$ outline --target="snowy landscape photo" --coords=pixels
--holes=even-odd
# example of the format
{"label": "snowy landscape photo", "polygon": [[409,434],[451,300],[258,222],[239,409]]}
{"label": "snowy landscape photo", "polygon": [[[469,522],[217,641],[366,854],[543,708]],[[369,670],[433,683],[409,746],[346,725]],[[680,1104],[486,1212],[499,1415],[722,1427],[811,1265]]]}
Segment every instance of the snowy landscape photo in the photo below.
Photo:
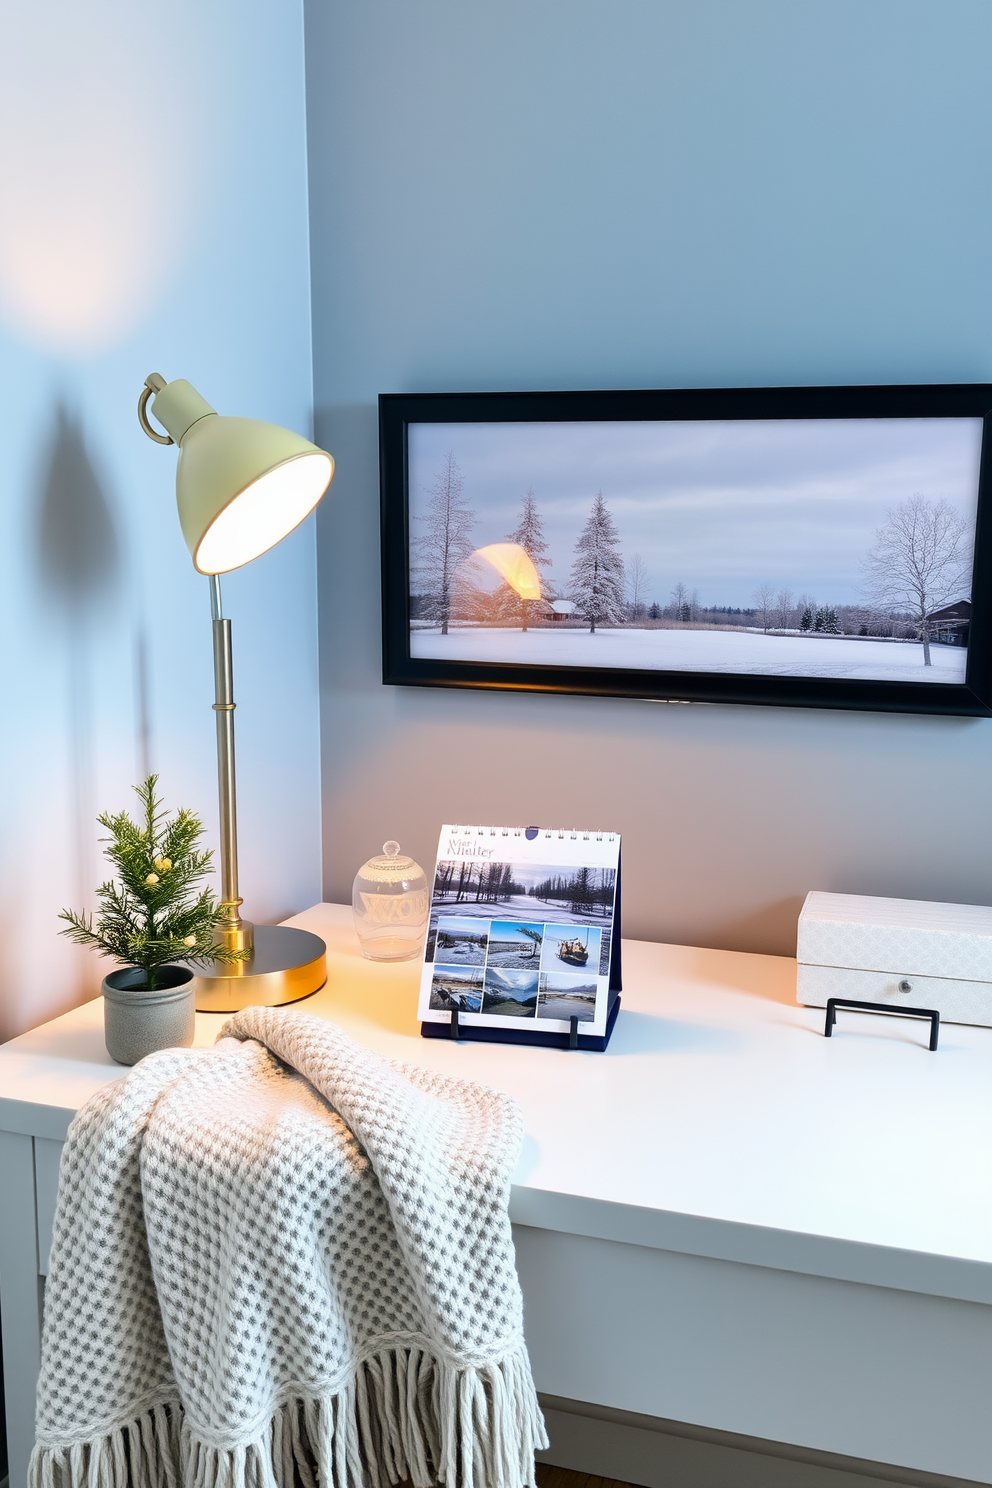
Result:
{"label": "snowy landscape photo", "polygon": [[460,966],[435,965],[431,979],[429,1007],[440,1011],[479,1012],[483,994],[484,973],[482,968],[464,968]]}
{"label": "snowy landscape photo", "polygon": [[597,988],[596,981],[584,980],[580,977],[555,974],[542,974],[540,978],[537,1016],[567,1021],[574,1017],[581,1022],[594,1021]]}
{"label": "snowy landscape photo", "polygon": [[[966,676],[982,433],[981,418],[914,418],[671,420],[547,423],[411,423],[408,432],[410,532],[410,652],[411,658],[555,667],[962,684]],[[480,913],[458,902],[458,916]]]}

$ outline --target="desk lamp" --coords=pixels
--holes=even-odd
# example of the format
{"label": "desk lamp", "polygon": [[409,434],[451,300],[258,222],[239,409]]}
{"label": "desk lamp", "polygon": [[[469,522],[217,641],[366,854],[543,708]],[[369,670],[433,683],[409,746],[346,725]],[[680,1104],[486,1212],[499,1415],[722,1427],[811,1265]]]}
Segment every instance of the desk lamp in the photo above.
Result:
{"label": "desk lamp", "polygon": [[[237,962],[214,962],[212,972],[197,975],[197,1008],[206,1011],[236,1011],[251,1004],[276,1005],[292,1002],[317,990],[326,980],[325,942],[309,932],[282,926],[255,926],[241,917],[238,878],[231,622],[222,615],[220,576],[261,556],[295,529],[316,506],[331,480],[335,464],[331,456],[290,430],[255,420],[220,416],[185,379],[167,382],[155,372],[147,377],[138,402],[138,418],[144,432],[157,443],[178,445],[177,498],[181,527],[196,570],[209,578],[212,617],[219,794],[221,899],[224,915],[217,928],[217,942],[230,949],[251,951],[250,958]],[[149,399],[152,413],[168,432],[161,435],[149,422]]]}

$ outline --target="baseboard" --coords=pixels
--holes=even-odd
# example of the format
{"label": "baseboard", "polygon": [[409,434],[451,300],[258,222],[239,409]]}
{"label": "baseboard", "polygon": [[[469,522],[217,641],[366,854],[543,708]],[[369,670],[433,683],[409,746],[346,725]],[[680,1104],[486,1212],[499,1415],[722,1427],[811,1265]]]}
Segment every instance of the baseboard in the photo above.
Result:
{"label": "baseboard", "polygon": [[551,1443],[548,1451],[538,1454],[539,1460],[571,1470],[650,1488],[883,1488],[883,1484],[907,1488],[976,1488],[975,1482],[662,1419],[542,1394],[541,1399]]}

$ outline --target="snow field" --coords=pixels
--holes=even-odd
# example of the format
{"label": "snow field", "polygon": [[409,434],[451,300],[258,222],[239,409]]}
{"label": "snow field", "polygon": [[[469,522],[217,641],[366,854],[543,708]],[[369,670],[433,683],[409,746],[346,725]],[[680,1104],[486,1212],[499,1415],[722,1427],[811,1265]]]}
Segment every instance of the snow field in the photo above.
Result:
{"label": "snow field", "polygon": [[931,644],[932,666],[924,667],[922,645],[915,642],[896,642],[847,637],[781,636],[735,631],[658,629],[654,630],[619,629],[590,632],[574,629],[521,631],[513,628],[452,628],[446,637],[437,630],[415,630],[410,635],[412,658],[573,667],[737,673],[793,677],[957,683],[965,682],[967,648]]}

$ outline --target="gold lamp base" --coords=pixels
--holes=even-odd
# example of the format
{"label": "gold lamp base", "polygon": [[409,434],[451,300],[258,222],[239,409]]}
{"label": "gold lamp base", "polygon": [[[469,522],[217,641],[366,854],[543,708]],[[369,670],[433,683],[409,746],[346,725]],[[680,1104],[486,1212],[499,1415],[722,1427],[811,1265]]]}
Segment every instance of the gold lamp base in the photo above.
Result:
{"label": "gold lamp base", "polygon": [[235,1012],[252,1005],[278,1006],[299,1000],[319,990],[327,980],[326,945],[317,935],[294,927],[255,925],[252,957],[244,962],[214,963],[212,972],[197,971],[194,981],[196,1009],[205,1012]]}

